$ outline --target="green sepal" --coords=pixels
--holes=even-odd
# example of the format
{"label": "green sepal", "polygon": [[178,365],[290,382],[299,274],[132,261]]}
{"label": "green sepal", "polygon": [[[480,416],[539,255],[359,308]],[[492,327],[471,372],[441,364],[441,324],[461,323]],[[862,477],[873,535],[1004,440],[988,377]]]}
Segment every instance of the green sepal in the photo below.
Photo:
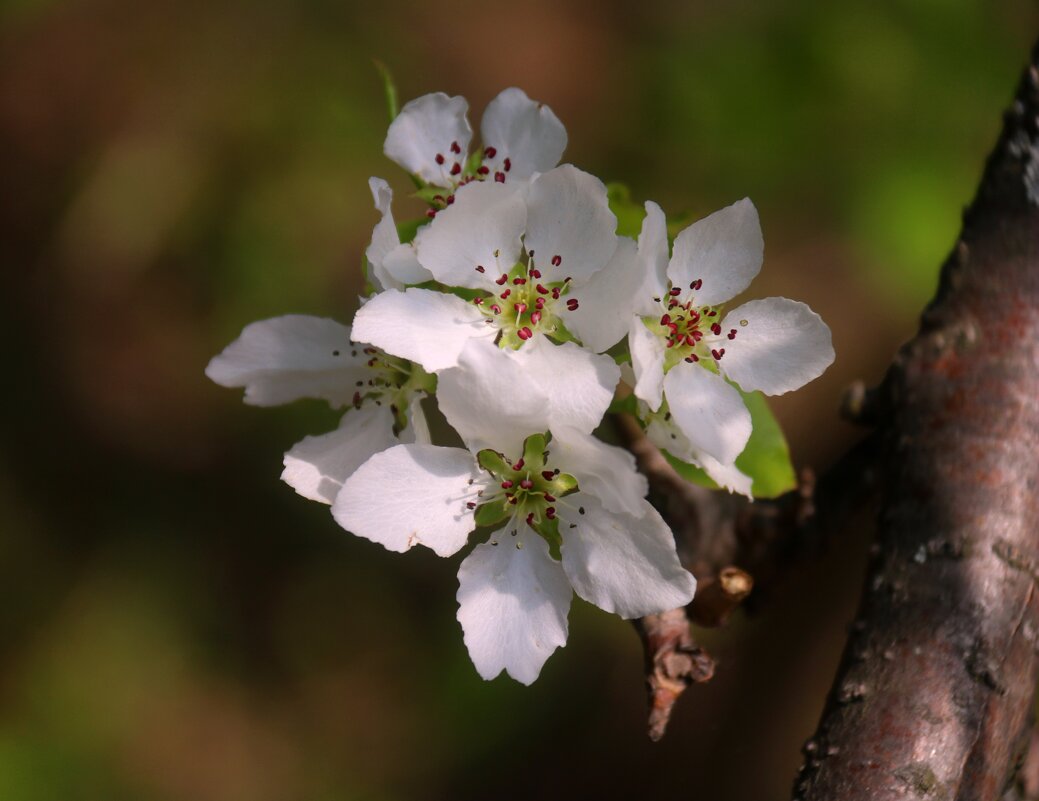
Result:
{"label": "green sepal", "polygon": [[637,397],[632,393],[622,397],[617,397],[613,399],[607,410],[607,413],[617,414],[626,413],[636,417],[637,413]]}
{"label": "green sepal", "polygon": [[438,205],[434,198],[438,197],[445,198],[451,192],[443,188],[427,184],[421,184],[413,195],[432,206]]}
{"label": "green sepal", "polygon": [[557,561],[561,561],[561,552],[562,538],[558,528],[559,518],[553,519],[544,518],[540,521],[533,524],[534,529],[548,544],[551,557]]}
{"label": "green sepal", "polygon": [[[735,461],[735,466],[752,479],[752,493],[755,498],[773,498],[797,487],[796,477],[785,438],[763,395],[759,392],[746,393],[741,390],[740,393],[751,415],[753,428],[751,436],[744,450]],[[719,487],[702,469],[682,461],[664,450],[665,457],[681,476],[690,482],[714,489]]]}
{"label": "green sepal", "polygon": [[494,526],[502,522],[508,518],[510,513],[506,503],[499,500],[478,506],[474,515],[474,520],[477,526],[484,527],[489,527]]}
{"label": "green sepal", "polygon": [[413,242],[419,230],[429,222],[429,217],[424,217],[415,219],[403,221],[396,224],[399,239],[402,244],[407,244]]}
{"label": "green sepal", "polygon": [[576,344],[581,344],[580,340],[570,332],[562,321],[557,319],[553,331],[548,335],[550,339],[559,344],[563,344],[567,342],[572,342]]}
{"label": "green sepal", "polygon": [[491,449],[483,449],[477,453],[477,460],[481,467],[489,472],[493,475],[498,476],[511,469],[511,465],[505,460],[502,454]]}
{"label": "green sepal", "polygon": [[483,155],[482,151],[478,150],[469,155],[464,167],[464,175],[475,175],[483,160]]}
{"label": "green sepal", "polygon": [[557,498],[557,499],[576,492],[579,488],[577,479],[572,475],[565,473],[560,473],[547,485],[551,495]]}
{"label": "green sepal", "polygon": [[373,62],[381,77],[389,116],[391,123],[398,115],[399,111],[397,90],[391,73],[386,65],[376,58]]}
{"label": "green sepal", "polygon": [[544,463],[544,453],[548,444],[548,440],[545,434],[538,433],[528,436],[524,441],[522,457],[526,466],[530,469],[536,469]]}
{"label": "green sepal", "polygon": [[629,188],[624,184],[615,182],[607,184],[607,194],[609,207],[617,219],[617,234],[635,239],[639,236],[643,220],[646,214],[644,206],[634,202],[631,198]]}

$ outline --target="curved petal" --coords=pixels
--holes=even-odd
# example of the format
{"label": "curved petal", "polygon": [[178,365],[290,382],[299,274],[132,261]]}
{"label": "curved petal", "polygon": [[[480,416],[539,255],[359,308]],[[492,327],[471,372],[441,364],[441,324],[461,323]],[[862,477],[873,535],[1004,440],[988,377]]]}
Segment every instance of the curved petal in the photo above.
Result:
{"label": "curved petal", "polygon": [[648,491],[647,479],[636,470],[635,457],[625,449],[609,445],[590,435],[568,428],[560,427],[553,430],[553,438],[550,444],[550,464],[575,477],[582,492],[597,497],[604,507],[612,512],[638,516],[644,511],[643,499]]}
{"label": "curved petal", "polygon": [[639,315],[650,316],[659,313],[662,298],[667,291],[668,243],[665,215],[660,206],[648,200],[645,204],[646,215],[644,219],[638,240],[637,249],[642,273],[641,284],[634,294],[635,310]]}
{"label": "curved petal", "polygon": [[[696,306],[712,306],[729,300],[747,287],[760,270],[763,257],[763,240],[757,211],[752,202],[746,198],[716,212],[684,229],[675,240],[672,258],[667,273],[674,287],[680,287],[682,299],[694,296]],[[690,283],[702,280],[702,287],[694,292],[690,287]]]}
{"label": "curved petal", "polygon": [[548,106],[532,101],[522,90],[513,87],[504,90],[488,104],[481,122],[481,137],[486,152],[493,148],[494,157],[486,157],[484,163],[492,173],[501,172],[509,179],[527,180],[535,173],[548,171],[558,164],[567,144],[567,136],[564,126]]}
{"label": "curved petal", "polygon": [[399,285],[394,288],[401,288],[406,285],[413,284],[420,284],[434,279],[432,274],[422,266],[418,259],[414,244],[409,243],[405,244],[399,244],[387,253],[381,265],[383,272]]}
{"label": "curved petal", "polygon": [[478,467],[472,455],[464,449],[417,444],[400,444],[373,455],[345,481],[332,506],[333,517],[345,529],[396,552],[404,552],[416,544],[428,546],[439,556],[450,556],[465,545],[468,535],[475,527],[474,512],[465,505],[475,494],[470,483],[480,477]]}
{"label": "curved petal", "polygon": [[733,463],[746,445],[752,429],[751,417],[738,391],[719,376],[698,365],[681,362],[664,376],[664,392],[673,418],[692,446],[723,463]]}
{"label": "curved petal", "polygon": [[425,395],[420,393],[412,396],[406,409],[407,424],[399,436],[400,441],[407,444],[432,444],[432,438],[429,428],[427,419],[421,403],[422,399]]}
{"label": "curved petal", "polygon": [[562,566],[576,594],[605,611],[630,619],[682,607],[691,602],[697,583],[692,574],[683,568],[678,558],[673,533],[649,502],[643,501],[639,516],[620,515],[606,511],[594,498],[581,492],[567,498],[566,508],[559,512],[566,524],[560,527],[562,535]]}
{"label": "curved petal", "polygon": [[[455,164],[464,167],[472,132],[466,116],[469,104],[462,96],[453,97],[440,92],[420,97],[407,103],[390,125],[384,145],[385,155],[407,170],[429,183],[439,186],[449,186],[452,182],[451,171]],[[444,163],[438,163],[438,154]]]}
{"label": "curved petal", "polygon": [[487,543],[477,545],[460,566],[457,617],[463,628],[465,644],[478,673],[488,681],[504,670],[514,679],[528,685],[537,678],[544,663],[556,648],[565,645],[568,632],[567,617],[573,592],[560,564],[551,558],[545,541],[525,525],[520,525],[514,538],[505,530],[493,533]]}
{"label": "curved petal", "polygon": [[540,175],[532,181],[527,194],[527,233],[524,241],[527,251],[535,253],[535,264],[548,281],[559,281],[571,276],[575,281],[585,281],[606,265],[617,246],[615,215],[610,211],[605,187],[599,179],[570,165],[563,165]]}
{"label": "curved petal", "polygon": [[417,288],[410,288],[405,291],[388,290],[375,296],[359,309],[354,319],[353,334],[357,341],[370,343],[393,355],[416,362],[428,371],[433,372],[455,365],[461,350],[470,339],[493,336],[495,331],[484,323],[483,315],[472,305],[453,295]]}
{"label": "curved petal", "polygon": [[724,464],[705,453],[694,448],[672,419],[666,421],[662,415],[655,415],[649,419],[646,428],[647,438],[661,450],[665,450],[678,459],[699,467],[720,487],[732,492],[738,493],[752,499],[752,479],[741,471],[733,464]]}
{"label": "curved petal", "polygon": [[834,360],[830,328],[806,304],[784,298],[770,298],[748,302],[729,312],[722,323],[723,330],[736,330],[734,338],[724,344],[726,352],[720,365],[725,374],[747,391],[760,390],[769,395],[778,395],[798,388],[818,377]]}
{"label": "curved petal", "polygon": [[389,253],[400,245],[399,237],[391,210],[392,198],[392,191],[388,183],[381,178],[371,177],[368,182],[376,209],[381,213],[382,217],[373,230],[371,241],[365,253],[367,260],[372,265],[373,277],[377,280],[379,289],[396,287],[396,282],[386,274],[383,263]]}
{"label": "curved petal", "polygon": [[650,331],[640,317],[630,318],[629,337],[629,348],[636,382],[633,389],[636,396],[647,403],[652,411],[659,409],[662,401],[664,374],[664,366],[666,346],[662,340]]}
{"label": "curved petal", "polygon": [[393,434],[393,415],[387,406],[380,407],[367,402],[359,409],[347,411],[336,430],[323,435],[306,437],[291,448],[284,456],[284,468],[281,478],[303,497],[328,504],[333,503],[344,481],[373,455],[397,444],[399,439]]}
{"label": "curved petal", "polygon": [[579,300],[578,309],[571,311],[563,311],[567,328],[579,337],[584,345],[595,352],[603,352],[619,341],[627,332],[634,302],[637,297],[642,276],[633,241],[625,237],[618,237],[616,250],[607,265],[589,280],[579,285],[575,285],[567,297]]}
{"label": "curved petal", "polygon": [[286,315],[252,323],[245,327],[239,337],[209,362],[205,374],[216,383],[226,387],[245,387],[245,403],[260,406],[275,406],[306,397],[324,399],[335,407],[351,403],[356,382],[369,378],[363,355],[351,340],[351,329],[330,319],[301,315]]}
{"label": "curved petal", "polygon": [[521,196],[500,184],[492,182],[474,182],[459,189],[452,205],[437,214],[433,221],[421,230],[416,240],[418,261],[439,281],[450,286],[495,289],[493,281],[504,273],[508,273],[517,262],[521,245],[520,239],[526,224],[526,210]]}
{"label": "curved petal", "polygon": [[556,345],[540,334],[511,354],[528,371],[548,400],[548,418],[551,429],[561,425],[571,426],[589,434],[600,422],[613,397],[621,372],[610,356],[596,354],[571,342]]}
{"label": "curved petal", "polygon": [[488,341],[472,341],[463,349],[456,366],[443,371],[438,377],[437,398],[441,412],[471,450],[493,448],[511,457],[514,461],[522,455],[522,445],[525,438],[533,433],[545,433],[550,427],[549,401],[534,376],[511,351],[504,351]]}

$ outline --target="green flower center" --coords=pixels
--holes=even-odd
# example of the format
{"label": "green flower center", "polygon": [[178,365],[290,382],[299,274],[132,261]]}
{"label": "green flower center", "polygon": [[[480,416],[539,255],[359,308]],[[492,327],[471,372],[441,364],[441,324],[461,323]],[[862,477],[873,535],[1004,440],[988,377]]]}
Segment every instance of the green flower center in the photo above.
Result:
{"label": "green flower center", "polygon": [[[725,343],[736,338],[739,329],[723,330],[720,323],[722,306],[696,306],[695,295],[684,302],[680,299],[681,289],[672,286],[669,281],[668,293],[662,298],[655,298],[665,309],[660,317],[643,317],[643,322],[651,332],[666,343],[664,373],[683,361],[691,363],[702,362],[712,367],[725,355]],[[703,282],[696,280],[690,286],[690,290],[699,290]],[[747,320],[741,320],[739,325],[746,326]]]}

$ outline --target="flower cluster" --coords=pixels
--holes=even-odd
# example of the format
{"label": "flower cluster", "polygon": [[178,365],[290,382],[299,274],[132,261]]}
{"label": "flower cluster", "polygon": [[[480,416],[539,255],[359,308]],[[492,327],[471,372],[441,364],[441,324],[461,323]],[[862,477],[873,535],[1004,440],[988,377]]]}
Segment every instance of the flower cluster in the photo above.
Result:
{"label": "flower cluster", "polygon": [[[744,199],[684,229],[670,244],[663,210],[648,201],[638,240],[620,235],[606,187],[595,177],[560,161],[567,142],[566,130],[552,111],[513,87],[492,100],[482,119],[480,148],[472,152],[466,100],[436,92],[407,103],[389,126],[384,152],[412,175],[430,209],[420,225],[396,225],[389,184],[375,177],[369,182],[379,219],[366,252],[371,291],[349,327],[327,319],[293,315],[253,323],[206,368],[208,377],[226,387],[244,387],[246,403],[273,406],[309,396],[346,410],[336,431],[303,439],[285,454],[283,479],[304,497],[330,504],[334,519],[348,531],[400,553],[420,544],[447,558],[479,539],[459,567],[458,616],[471,658],[484,679],[504,671],[525,684],[535,680],[548,656],[565,642],[572,594],[628,619],[685,605],[694,597],[695,579],[681,566],[669,526],[645,499],[647,484],[629,453],[594,436],[608,409],[624,397],[651,440],[677,460],[699,468],[720,486],[750,496],[753,478],[735,465],[752,434],[753,421],[739,389],[780,395],[816,378],[833,360],[829,329],[806,305],[782,298],[751,301],[727,310],[724,305],[748,286],[762,263],[763,242],[755,207]],[[434,444],[422,407],[434,402],[465,447]]]}

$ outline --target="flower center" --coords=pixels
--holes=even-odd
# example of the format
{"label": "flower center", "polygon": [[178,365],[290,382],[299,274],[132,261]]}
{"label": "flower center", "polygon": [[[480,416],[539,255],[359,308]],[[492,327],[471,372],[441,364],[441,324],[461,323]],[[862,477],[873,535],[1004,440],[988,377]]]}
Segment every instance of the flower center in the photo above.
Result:
{"label": "flower center", "polygon": [[366,364],[369,374],[367,379],[357,381],[352,401],[356,409],[366,401],[374,402],[376,406],[388,405],[395,416],[395,432],[399,433],[407,424],[406,412],[415,394],[431,394],[435,391],[436,379],[417,364],[388,354],[372,346],[363,346],[363,354],[368,357]]}
{"label": "flower center", "polygon": [[447,153],[437,152],[434,156],[434,161],[441,168],[444,179],[443,186],[431,184],[422,186],[417,195],[429,203],[431,207],[425,214],[432,219],[438,212],[453,204],[457,189],[473,181],[493,180],[499,183],[505,183],[512,166],[511,159],[507,156],[500,159],[497,149],[492,146],[485,147],[481,153],[470,156],[463,152],[457,142],[452,142]]}
{"label": "flower center", "polygon": [[477,455],[478,462],[493,478],[497,485],[492,492],[485,492],[479,505],[471,501],[470,508],[476,508],[475,520],[479,526],[495,526],[507,520],[513,523],[522,520],[547,541],[553,557],[559,558],[560,537],[556,505],[559,499],[578,490],[577,479],[549,465],[548,436],[536,433],[524,441],[522,458],[514,462],[498,452],[488,449],[480,451]]}
{"label": "flower center", "polygon": [[[517,349],[538,332],[558,338],[570,338],[558,313],[563,310],[574,311],[580,306],[577,298],[568,295],[572,279],[568,277],[561,281],[546,281],[535,263],[535,253],[531,251],[507,273],[503,273],[494,281],[501,289],[491,294],[480,294],[471,301],[481,310],[489,324],[496,325],[500,332],[496,341],[499,347]],[[557,254],[550,259],[554,267],[559,267],[563,261]],[[475,270],[482,273],[485,269],[478,265]]]}
{"label": "flower center", "polygon": [[[683,302],[681,298],[682,290],[669,282],[668,290],[664,297],[653,299],[661,304],[663,312],[659,318],[644,316],[643,321],[647,328],[666,343],[664,373],[682,361],[693,363],[704,360],[709,364],[719,362],[725,355],[725,343],[734,340],[738,333],[738,329],[723,330],[720,324],[721,306],[697,306],[694,293]],[[702,288],[702,279],[691,282],[689,289],[695,292]],[[741,327],[747,324],[745,320],[740,320]]]}

